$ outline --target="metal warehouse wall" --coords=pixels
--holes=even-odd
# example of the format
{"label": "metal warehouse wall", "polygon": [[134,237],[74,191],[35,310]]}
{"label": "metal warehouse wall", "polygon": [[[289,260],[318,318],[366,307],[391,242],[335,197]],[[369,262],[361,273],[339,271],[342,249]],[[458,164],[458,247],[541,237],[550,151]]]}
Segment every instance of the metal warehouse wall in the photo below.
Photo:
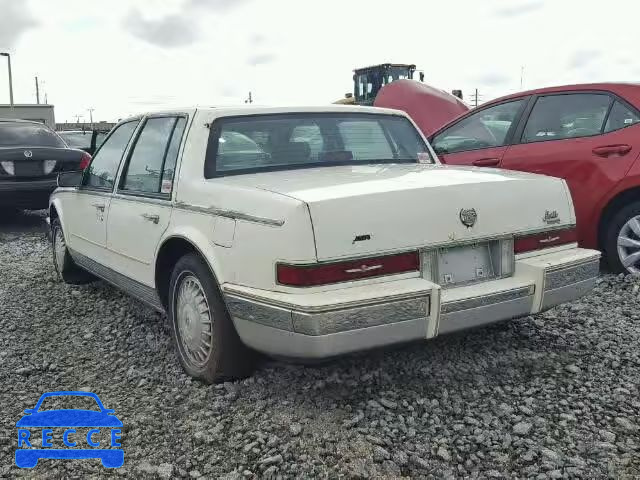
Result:
{"label": "metal warehouse wall", "polygon": [[54,106],[41,104],[37,105],[29,104],[14,104],[13,110],[10,105],[2,104],[0,107],[0,118],[13,118],[38,121],[44,123],[54,130],[55,128]]}

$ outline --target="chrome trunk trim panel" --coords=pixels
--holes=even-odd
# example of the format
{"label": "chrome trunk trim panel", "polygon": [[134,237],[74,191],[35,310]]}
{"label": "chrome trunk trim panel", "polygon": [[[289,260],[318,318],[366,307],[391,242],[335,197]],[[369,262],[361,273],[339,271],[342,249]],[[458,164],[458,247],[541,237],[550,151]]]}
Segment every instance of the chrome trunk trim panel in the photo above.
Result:
{"label": "chrome trunk trim panel", "polygon": [[79,253],[69,249],[70,254],[77,265],[110,284],[143,302],[161,313],[165,313],[164,309],[155,289],[147,286],[129,278]]}
{"label": "chrome trunk trim panel", "polygon": [[205,207],[193,205],[182,202],[175,202],[174,207],[178,209],[224,217],[236,220],[240,220],[272,226],[280,227],[280,226],[284,225],[285,221],[281,219],[273,219],[256,216],[236,211],[216,208],[217,207]]}
{"label": "chrome trunk trim panel", "polygon": [[530,285],[532,286],[514,289],[477,297],[467,298],[451,302],[446,302],[441,305],[441,314],[445,314],[478,308],[493,304],[505,302],[522,298],[532,295],[535,291],[535,285]]}

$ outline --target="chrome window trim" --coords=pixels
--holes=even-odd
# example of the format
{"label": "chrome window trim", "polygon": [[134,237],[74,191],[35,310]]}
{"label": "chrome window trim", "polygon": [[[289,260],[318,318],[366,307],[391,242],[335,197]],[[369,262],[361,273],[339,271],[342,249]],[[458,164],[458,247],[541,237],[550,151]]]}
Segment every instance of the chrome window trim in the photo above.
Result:
{"label": "chrome window trim", "polygon": [[171,207],[173,203],[167,198],[156,198],[151,196],[137,195],[128,195],[120,193],[116,193],[112,195],[112,199],[117,199],[140,203]]}
{"label": "chrome window trim", "polygon": [[215,207],[206,207],[189,204],[182,202],[176,202],[174,205],[175,208],[182,210],[219,216],[232,219],[245,221],[276,227],[281,227],[286,221],[282,219],[274,219],[256,216],[232,210],[222,209]]}

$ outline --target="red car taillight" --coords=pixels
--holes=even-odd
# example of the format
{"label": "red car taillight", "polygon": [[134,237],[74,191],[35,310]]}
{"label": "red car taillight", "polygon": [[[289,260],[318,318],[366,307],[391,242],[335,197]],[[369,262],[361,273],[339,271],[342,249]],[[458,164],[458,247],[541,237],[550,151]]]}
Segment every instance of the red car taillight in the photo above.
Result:
{"label": "red car taillight", "polygon": [[550,231],[544,233],[520,237],[516,237],[514,244],[514,250],[516,254],[547,248],[553,247],[565,244],[574,243],[577,241],[577,234],[575,228]]}
{"label": "red car taillight", "polygon": [[83,171],[88,167],[90,163],[92,158],[90,154],[85,152],[82,156],[80,163],[80,169]]}
{"label": "red car taillight", "polygon": [[323,285],[393,274],[416,271],[420,269],[418,251],[405,253],[336,263],[309,265],[301,265],[277,264],[277,280],[279,284],[298,287],[303,287]]}

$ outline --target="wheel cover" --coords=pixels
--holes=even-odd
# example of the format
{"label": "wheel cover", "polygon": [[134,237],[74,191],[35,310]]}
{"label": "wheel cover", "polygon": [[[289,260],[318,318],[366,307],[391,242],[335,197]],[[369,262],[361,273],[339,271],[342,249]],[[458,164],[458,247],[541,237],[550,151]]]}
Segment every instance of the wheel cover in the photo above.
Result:
{"label": "wheel cover", "polygon": [[60,273],[63,271],[66,252],[66,244],[63,233],[61,228],[56,228],[54,234],[54,260],[57,271]]}
{"label": "wheel cover", "polygon": [[179,345],[186,359],[196,367],[203,367],[208,361],[212,351],[213,329],[213,318],[202,286],[199,280],[193,274],[186,274],[178,282],[175,312]]}
{"label": "wheel cover", "polygon": [[628,220],[622,227],[619,233],[617,242],[619,259],[625,269],[631,273],[640,273],[640,214]]}

